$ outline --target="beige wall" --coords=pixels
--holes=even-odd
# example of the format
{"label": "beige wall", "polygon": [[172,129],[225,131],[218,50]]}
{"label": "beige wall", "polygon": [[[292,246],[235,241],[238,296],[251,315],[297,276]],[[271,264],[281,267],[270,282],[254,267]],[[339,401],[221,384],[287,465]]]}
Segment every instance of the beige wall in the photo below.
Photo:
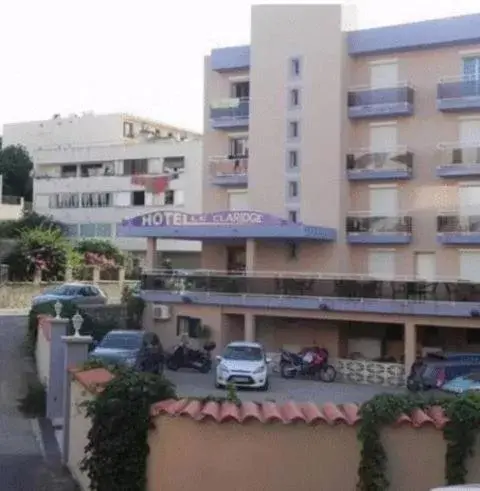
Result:
{"label": "beige wall", "polygon": [[[347,245],[345,241],[345,218],[349,212],[369,211],[369,184],[376,183],[346,181],[345,156],[350,150],[369,147],[370,124],[393,120],[398,126],[398,144],[407,146],[414,154],[414,179],[397,183],[400,202],[400,210],[413,216],[414,233],[411,245],[383,246],[396,249],[398,276],[411,276],[415,275],[414,252],[436,252],[438,276],[459,277],[459,248],[441,246],[436,243],[436,216],[439,211],[454,210],[458,204],[458,180],[447,181],[437,178],[434,172],[443,159],[438,143],[459,141],[459,120],[473,115],[441,113],[436,106],[437,85],[439,78],[460,75],[462,54],[480,47],[476,45],[351,58],[347,55],[346,38],[341,29],[345,14],[339,5],[313,5],[291,6],[253,6],[251,25],[251,66],[249,72],[218,73],[211,70],[208,57],[205,66],[205,163],[210,156],[225,155],[228,149],[228,132],[211,129],[208,109],[211,102],[229,96],[229,78],[249,75],[251,96],[249,132],[250,153],[248,198],[250,209],[285,217],[285,172],[288,87],[293,86],[287,75],[289,57],[300,55],[303,61],[303,70],[300,82],[302,104],[299,113],[301,124],[300,152],[301,166],[301,218],[306,224],[331,226],[339,231],[338,241],[333,245],[317,243],[301,244],[297,260],[288,259],[284,245],[263,241],[257,241],[254,262],[256,270],[273,271],[354,274],[368,274],[368,251],[379,247],[374,245]],[[402,118],[382,118],[375,120],[349,120],[347,116],[347,92],[349,87],[369,86],[370,80],[370,63],[375,61],[396,59],[399,67],[399,81],[411,84],[415,89],[414,116]],[[225,189],[210,185],[205,172],[204,211],[224,210],[227,206],[227,193]],[[226,269],[225,246],[205,244],[201,267],[220,270]]]}
{"label": "beige wall", "polygon": [[45,323],[45,321],[40,321],[37,330],[37,340],[35,350],[35,357],[38,379],[46,387],[48,388],[50,364],[50,338],[49,334],[50,328],[50,322]]}
{"label": "beige wall", "polygon": [[[147,465],[148,491],[195,491],[200,488],[215,491],[227,489],[259,491],[289,491],[293,489],[329,491],[334,490],[355,491],[360,450],[357,435],[357,427],[342,423],[332,424],[321,422],[310,425],[300,422],[287,424],[275,422],[263,423],[253,420],[243,422],[225,421],[220,424],[208,418],[197,421],[187,416],[158,415],[154,419],[154,428],[148,435],[150,450]],[[383,429],[382,436],[388,458],[388,474],[391,491],[425,491],[444,484],[444,470],[446,446],[442,432],[429,423],[414,429],[408,422],[399,426]],[[90,426],[78,406],[86,398],[94,397],[78,383],[72,382],[69,468],[84,490],[88,491],[88,478],[79,471]],[[474,456],[468,462],[468,482],[480,481],[480,446],[477,441]]]}

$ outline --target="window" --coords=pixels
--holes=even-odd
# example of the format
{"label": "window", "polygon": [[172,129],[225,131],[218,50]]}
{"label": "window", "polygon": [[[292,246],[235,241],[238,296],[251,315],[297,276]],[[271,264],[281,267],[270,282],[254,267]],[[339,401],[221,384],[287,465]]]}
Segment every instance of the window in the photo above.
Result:
{"label": "window", "polygon": [[398,190],[394,187],[372,187],[370,190],[370,214],[373,216],[394,217],[398,216]]}
{"label": "window", "polygon": [[420,279],[431,281],[435,279],[436,275],[436,258],[435,253],[415,253],[415,276]]}
{"label": "window", "polygon": [[372,88],[381,88],[394,87],[398,85],[398,66],[397,62],[387,62],[383,63],[374,63],[370,65],[370,84]]}
{"label": "window", "polygon": [[135,137],[134,136],[134,126],[132,122],[124,122],[123,127],[123,131],[124,137],[131,138]]}
{"label": "window", "polygon": [[298,151],[296,150],[290,150],[288,153],[288,166],[290,169],[294,169],[298,168],[299,163],[298,160]]}
{"label": "window", "polygon": [[393,279],[395,276],[395,251],[381,251],[375,250],[373,251],[369,251],[368,262],[369,272],[368,270],[369,275],[373,277],[382,279],[384,278],[389,279]]}
{"label": "window", "polygon": [[78,234],[78,224],[65,224],[66,233],[67,237],[76,237]]}
{"label": "window", "polygon": [[97,163],[93,164],[84,164],[80,166],[80,173],[81,177],[86,177],[99,176],[104,175],[103,167],[103,163]]}
{"label": "window", "polygon": [[301,67],[300,58],[296,57],[297,58],[292,58],[290,61],[290,72],[291,76],[296,77],[300,76],[301,72]]}
{"label": "window", "polygon": [[228,195],[228,209],[231,211],[243,211],[248,210],[248,195],[246,191],[239,191],[237,192],[230,192]]}
{"label": "window", "polygon": [[299,193],[299,189],[298,182],[296,181],[290,181],[288,184],[288,193],[289,197],[297,197]]}
{"label": "window", "polygon": [[292,107],[296,107],[300,105],[300,90],[296,88],[290,90],[290,106]]}
{"label": "window", "polygon": [[164,204],[167,205],[173,205],[175,200],[175,191],[173,190],[166,190],[164,194]]}
{"label": "window", "polygon": [[232,97],[235,98],[249,98],[249,81],[247,81],[243,82],[233,83],[231,89]]}
{"label": "window", "polygon": [[63,165],[65,166],[61,166],[61,174],[60,174],[62,178],[67,178],[76,177],[77,175],[77,166],[75,165]]}
{"label": "window", "polygon": [[288,217],[289,221],[293,223],[297,223],[298,218],[297,213],[297,211],[294,211],[292,210],[288,212]]}
{"label": "window", "polygon": [[79,208],[79,197],[78,193],[60,193],[58,194],[54,194],[50,196],[49,201],[49,208],[58,208],[60,209],[65,208]]}
{"label": "window", "polygon": [[163,171],[166,172],[171,172],[175,173],[182,169],[184,169],[185,165],[185,159],[182,155],[178,157],[165,157],[163,160]]}
{"label": "window", "polygon": [[478,215],[480,212],[480,186],[470,185],[461,185],[458,189],[460,214],[463,216]]}
{"label": "window", "polygon": [[177,205],[183,205],[184,203],[184,191],[182,190],[175,190],[174,193],[174,204]]}
{"label": "window", "polygon": [[132,197],[131,202],[133,206],[144,206],[145,204],[145,191],[133,191],[132,193]]}
{"label": "window", "polygon": [[89,223],[87,224],[80,224],[80,236],[83,237],[91,238],[95,237],[95,224]]}
{"label": "window", "polygon": [[148,159],[128,159],[124,161],[124,175],[139,175],[148,174]]}
{"label": "window", "polygon": [[461,251],[459,255],[460,255],[460,279],[467,281],[480,282],[480,252],[474,251]]}
{"label": "window", "polygon": [[248,137],[243,137],[241,138],[234,138],[230,139],[229,144],[230,149],[229,152],[229,157],[232,158],[248,157]]}
{"label": "window", "polygon": [[297,121],[290,121],[288,124],[288,137],[291,138],[298,138],[299,136],[299,122]]}
{"label": "window", "polygon": [[81,198],[81,204],[83,208],[91,208],[104,207],[108,207],[112,205],[112,193],[82,193]]}
{"label": "window", "polygon": [[390,151],[394,150],[397,146],[397,126],[393,124],[378,126],[380,125],[370,126],[370,147],[372,152],[381,152]]}
{"label": "window", "polygon": [[181,336],[186,334],[193,339],[197,338],[201,335],[202,319],[196,318],[185,316],[177,316],[177,336]]}
{"label": "window", "polygon": [[90,238],[99,237],[104,238],[111,237],[112,233],[112,224],[108,223],[89,223],[85,224],[80,224],[80,236]]}

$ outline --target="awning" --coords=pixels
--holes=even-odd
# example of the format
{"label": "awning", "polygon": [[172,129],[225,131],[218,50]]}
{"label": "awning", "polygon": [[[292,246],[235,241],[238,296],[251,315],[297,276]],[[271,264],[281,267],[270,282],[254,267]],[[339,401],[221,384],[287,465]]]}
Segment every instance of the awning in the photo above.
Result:
{"label": "awning", "polygon": [[318,226],[308,226],[301,223],[295,223],[264,213],[252,211],[225,211],[213,213],[197,214],[188,214],[180,212],[163,210],[152,212],[124,220],[117,228],[117,235],[123,237],[151,237],[167,239],[198,240],[267,239],[336,241],[336,229]]}

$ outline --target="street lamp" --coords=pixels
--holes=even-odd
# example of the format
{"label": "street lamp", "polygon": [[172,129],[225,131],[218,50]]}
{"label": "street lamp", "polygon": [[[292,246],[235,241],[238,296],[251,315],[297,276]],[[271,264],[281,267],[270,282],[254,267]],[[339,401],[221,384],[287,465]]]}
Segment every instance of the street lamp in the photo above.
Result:
{"label": "street lamp", "polygon": [[80,337],[80,331],[83,324],[83,318],[78,312],[72,317],[72,321],[74,332],[74,337]]}

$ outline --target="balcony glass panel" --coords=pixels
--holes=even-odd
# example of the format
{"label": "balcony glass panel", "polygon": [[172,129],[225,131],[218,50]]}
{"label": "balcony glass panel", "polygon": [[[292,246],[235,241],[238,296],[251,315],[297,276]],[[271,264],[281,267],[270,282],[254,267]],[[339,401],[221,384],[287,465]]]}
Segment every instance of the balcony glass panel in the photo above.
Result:
{"label": "balcony glass panel", "polygon": [[248,168],[248,157],[242,157],[231,156],[227,157],[218,157],[210,159],[210,174],[212,183],[220,186],[225,185],[225,186],[246,185],[248,180],[247,178]]}
{"label": "balcony glass panel", "polygon": [[142,276],[141,289],[146,290],[166,291],[179,294],[187,292],[207,292],[228,295],[237,295],[284,296],[330,298],[365,299],[405,300],[420,301],[425,300],[455,302],[480,302],[480,284],[472,282],[440,281],[391,281],[373,278],[340,278],[316,276],[288,276],[258,273],[254,275],[221,273],[217,272],[193,271],[186,274],[178,275],[171,271],[145,272]]}
{"label": "balcony glass panel", "polygon": [[437,177],[450,177],[473,176],[480,175],[480,144],[477,146],[473,145],[467,146],[457,143],[458,144],[442,145],[440,147],[439,163],[437,166]]}
{"label": "balcony glass panel", "polygon": [[475,78],[471,79],[462,77],[463,78],[451,79],[440,82],[437,87],[437,100],[439,109],[445,111],[457,111],[480,108],[480,78]]}
{"label": "balcony glass panel", "polygon": [[249,98],[229,98],[212,104],[210,111],[210,117],[214,127],[223,127],[227,128],[232,127],[247,125],[249,116]]}
{"label": "balcony glass panel", "polygon": [[390,233],[412,234],[412,217],[408,216],[390,217],[373,216],[363,217],[348,216],[346,222],[346,229],[347,233],[363,233],[374,234]]}
{"label": "balcony glass panel", "polygon": [[347,155],[346,163],[347,173],[350,180],[387,179],[407,179],[411,177],[413,166],[413,153],[408,151],[404,148],[398,148],[391,151],[379,152],[373,152],[368,149],[361,150]]}
{"label": "balcony glass panel", "polygon": [[349,116],[354,118],[361,117],[388,115],[409,115],[413,113],[414,93],[414,89],[406,85],[401,86],[381,88],[370,88],[358,90],[351,90],[348,94],[348,100]]}

